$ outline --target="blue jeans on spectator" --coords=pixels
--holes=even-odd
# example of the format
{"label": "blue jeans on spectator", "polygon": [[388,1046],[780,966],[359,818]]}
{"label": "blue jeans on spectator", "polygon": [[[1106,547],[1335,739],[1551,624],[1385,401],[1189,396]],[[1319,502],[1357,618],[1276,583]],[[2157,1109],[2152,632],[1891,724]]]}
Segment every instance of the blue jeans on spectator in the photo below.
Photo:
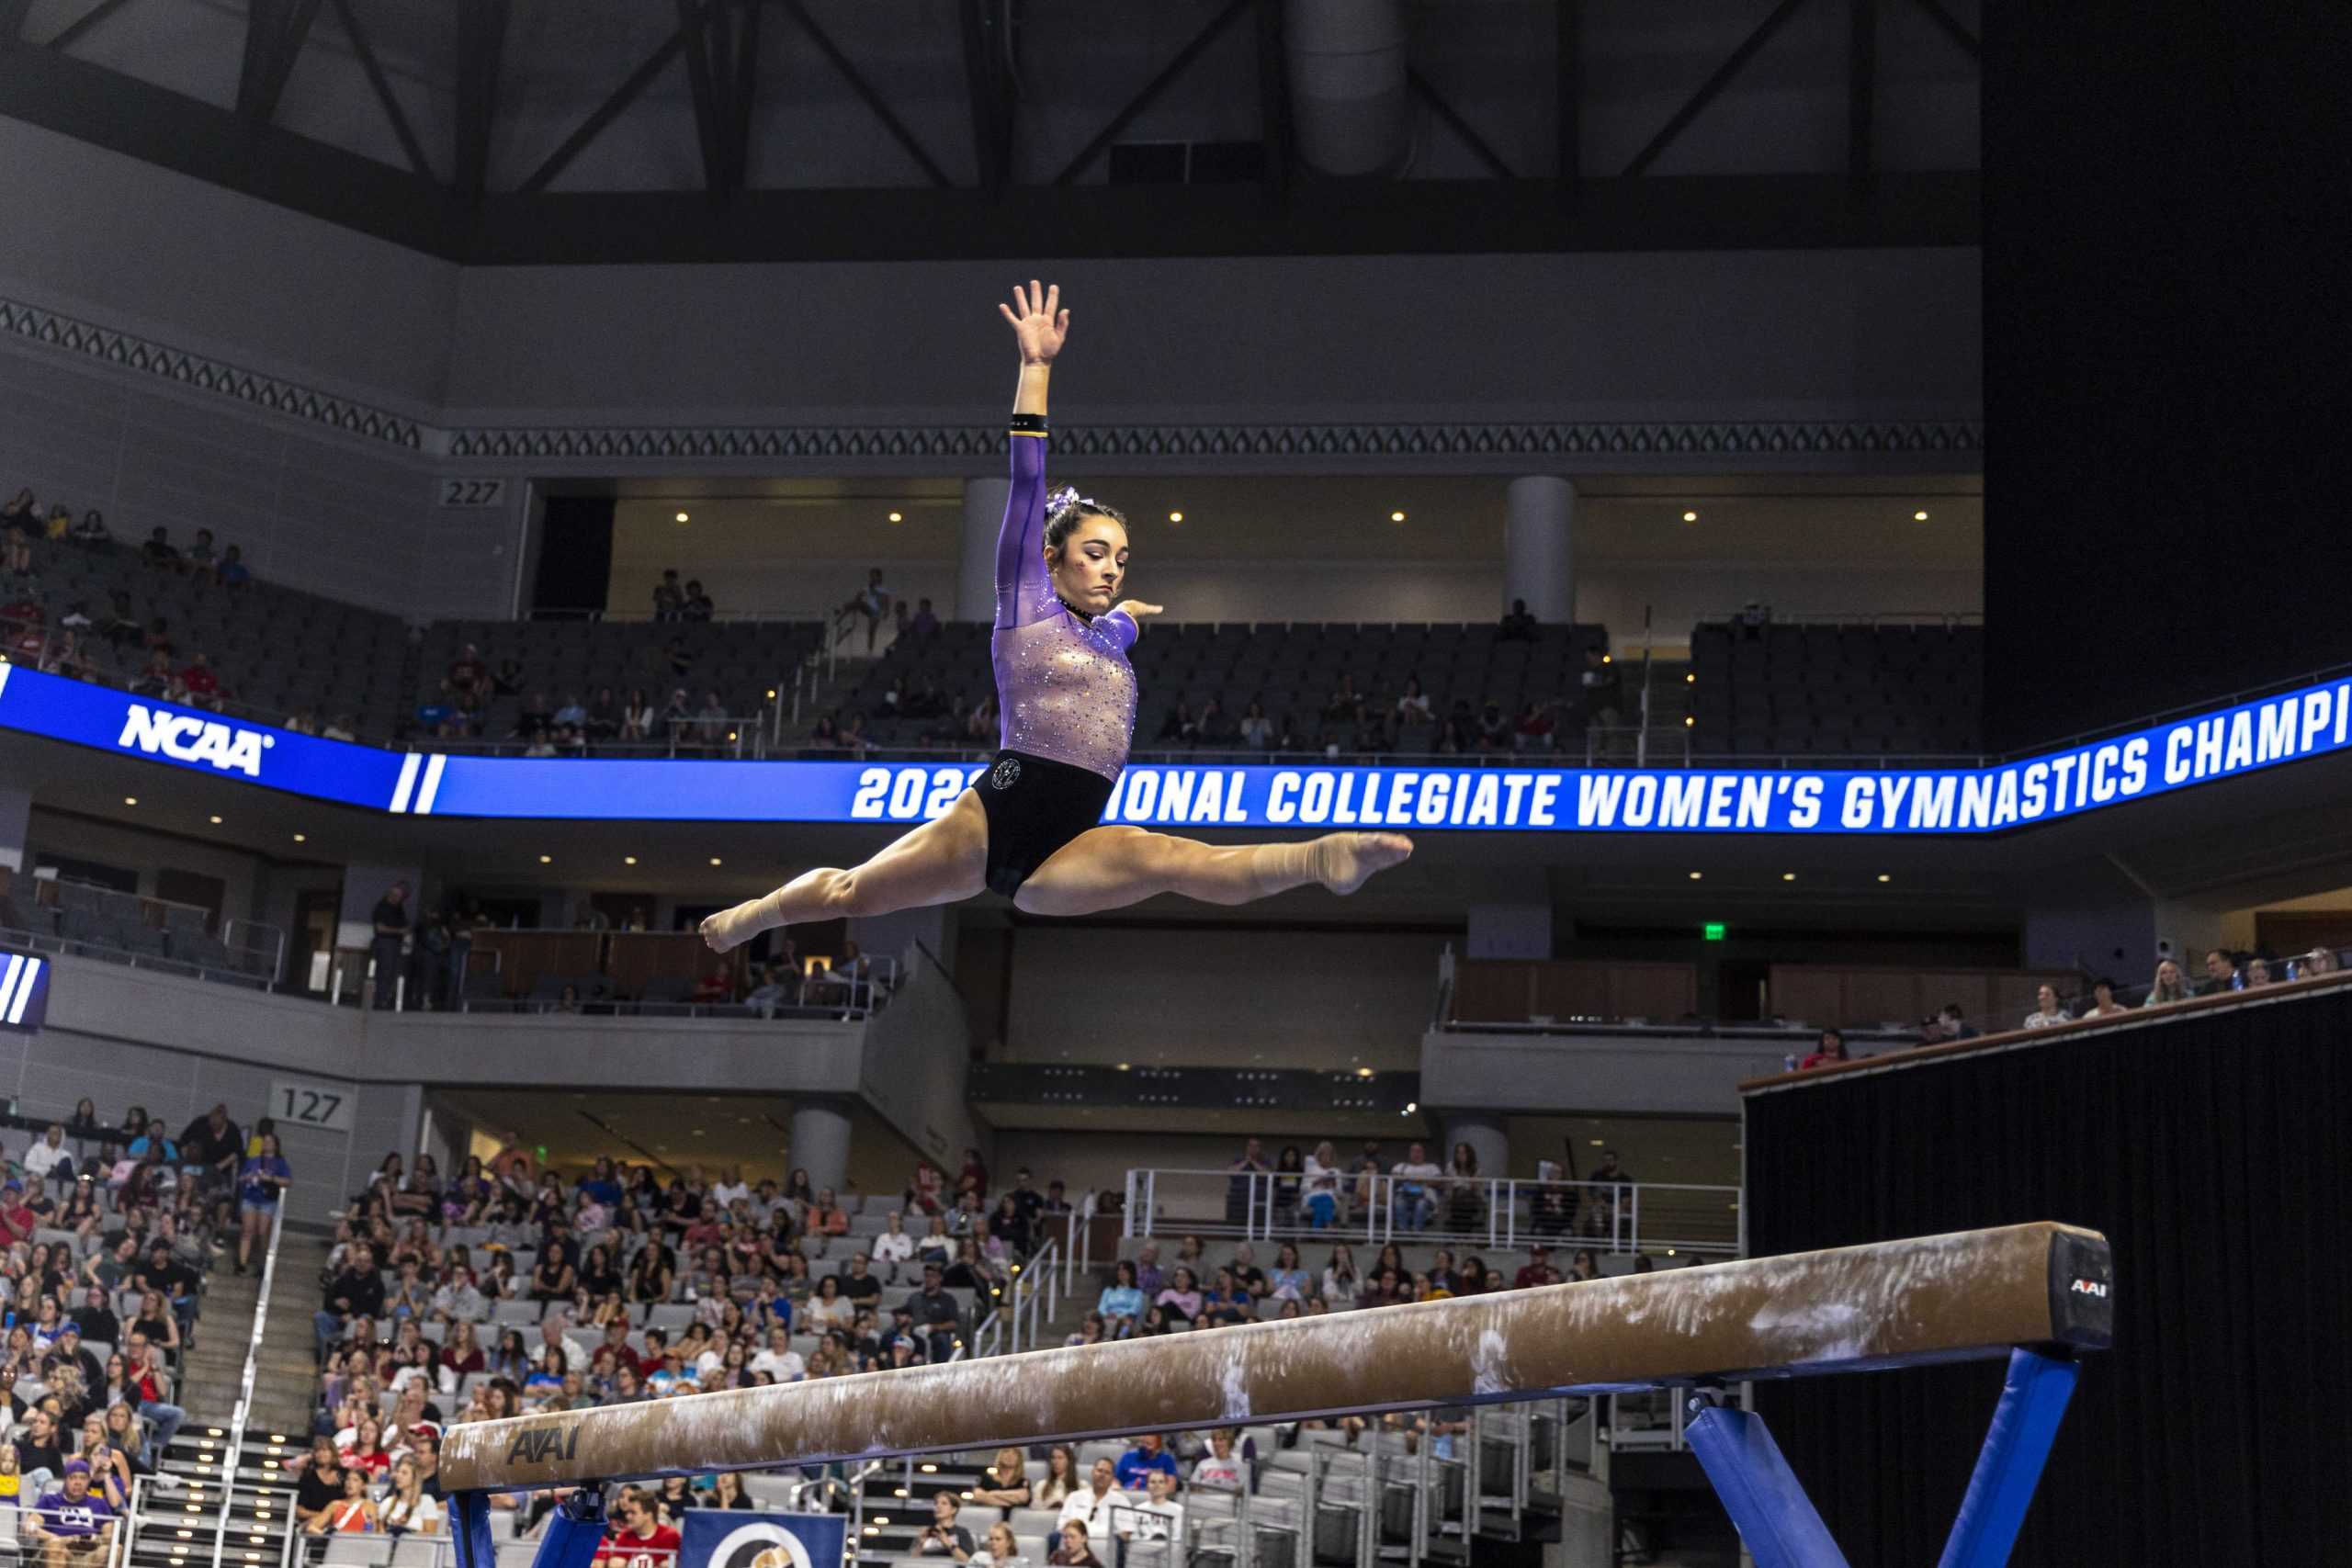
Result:
{"label": "blue jeans on spectator", "polygon": [[344,1335],[344,1320],[340,1314],[326,1310],[322,1310],[314,1314],[314,1326],[317,1337],[317,1357],[322,1363],[330,1345]]}
{"label": "blue jeans on spectator", "polygon": [[1400,1183],[1396,1188],[1392,1204],[1394,1222],[1397,1226],[1417,1231],[1425,1230],[1432,1219],[1436,1206],[1436,1199],[1431,1190],[1421,1183]]}
{"label": "blue jeans on spectator", "polygon": [[162,1461],[171,1442],[187,1419],[187,1411],[178,1405],[156,1402],[145,1402],[139,1406],[139,1413],[144,1421],[153,1421],[153,1429],[147,1441],[141,1461],[151,1468],[160,1470]]}
{"label": "blue jeans on spectator", "polygon": [[1306,1206],[1310,1227],[1318,1230],[1330,1227],[1338,1209],[1335,1196],[1329,1192],[1317,1191],[1307,1196]]}

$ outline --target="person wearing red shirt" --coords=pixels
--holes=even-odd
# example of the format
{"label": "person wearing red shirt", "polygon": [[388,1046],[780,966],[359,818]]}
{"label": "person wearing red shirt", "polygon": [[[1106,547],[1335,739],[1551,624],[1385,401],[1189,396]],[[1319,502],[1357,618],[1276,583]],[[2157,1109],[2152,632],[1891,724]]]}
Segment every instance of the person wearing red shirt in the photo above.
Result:
{"label": "person wearing red shirt", "polygon": [[11,1179],[0,1191],[0,1245],[12,1246],[21,1243],[29,1244],[40,1226],[40,1217],[24,1201],[23,1183]]}
{"label": "person wearing red shirt", "polygon": [[1550,1265],[1548,1247],[1539,1243],[1530,1247],[1530,1261],[1517,1271],[1514,1281],[1514,1288],[1522,1289],[1560,1282],[1558,1272]]}
{"label": "person wearing red shirt", "polygon": [[643,1496],[633,1488],[623,1493],[616,1508],[617,1526],[609,1529],[592,1562],[591,1568],[674,1568],[681,1542],[681,1533],[676,1528],[662,1525]]}
{"label": "person wearing red shirt", "polygon": [[209,705],[219,698],[220,685],[216,672],[210,668],[206,653],[198,651],[192,655],[190,663],[180,671],[180,679],[193,699],[199,703]]}
{"label": "person wearing red shirt", "polygon": [[1822,1031],[1817,1049],[1806,1056],[1800,1065],[1800,1071],[1807,1071],[1849,1060],[1840,1031],[1832,1028]]}

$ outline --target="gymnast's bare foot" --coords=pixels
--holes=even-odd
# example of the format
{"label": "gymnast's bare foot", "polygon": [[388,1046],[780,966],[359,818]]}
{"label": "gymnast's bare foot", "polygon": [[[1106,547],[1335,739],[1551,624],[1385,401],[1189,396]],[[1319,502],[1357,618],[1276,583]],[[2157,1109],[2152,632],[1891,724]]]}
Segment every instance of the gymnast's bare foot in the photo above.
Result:
{"label": "gymnast's bare foot", "polygon": [[742,903],[703,919],[698,929],[706,942],[715,953],[723,953],[753,939],[762,932],[786,923],[775,913],[772,901],[774,894]]}
{"label": "gymnast's bare foot", "polygon": [[1373,874],[1406,861],[1415,848],[1408,837],[1392,833],[1343,832],[1329,834],[1316,840],[1313,847],[1317,879],[1332,892],[1343,896],[1352,894]]}

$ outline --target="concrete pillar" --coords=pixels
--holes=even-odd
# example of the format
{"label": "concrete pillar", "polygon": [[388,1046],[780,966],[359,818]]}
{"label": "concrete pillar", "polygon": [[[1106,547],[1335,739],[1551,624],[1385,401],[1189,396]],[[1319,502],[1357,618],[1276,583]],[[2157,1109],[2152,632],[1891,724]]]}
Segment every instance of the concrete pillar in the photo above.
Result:
{"label": "concrete pillar", "polygon": [[1575,489],[1567,479],[1555,476],[1527,476],[1511,480],[1508,488],[1506,515],[1506,566],[1502,609],[1507,612],[1514,600],[1523,600],[1537,622],[1544,624],[1569,624],[1575,620],[1575,602],[1572,550]]}
{"label": "concrete pillar", "polygon": [[965,483],[958,583],[954,619],[963,622],[989,622],[994,617],[994,570],[997,541],[1010,495],[1011,482],[1008,477],[989,476],[967,479]]}
{"label": "concrete pillar", "polygon": [[841,1189],[845,1176],[850,1140],[851,1122],[847,1103],[816,1098],[796,1100],[789,1123],[787,1158],[789,1167],[807,1169],[814,1187]]}
{"label": "concrete pillar", "polygon": [[1468,1143],[1476,1155],[1480,1176],[1489,1178],[1510,1176],[1508,1135],[1501,1117],[1483,1112],[1446,1112],[1442,1118],[1445,1144],[1444,1156],[1439,1161],[1450,1168],[1453,1145],[1458,1143]]}
{"label": "concrete pillar", "polygon": [[21,874],[28,870],[28,847],[29,810],[32,797],[29,790],[0,789],[0,869]]}

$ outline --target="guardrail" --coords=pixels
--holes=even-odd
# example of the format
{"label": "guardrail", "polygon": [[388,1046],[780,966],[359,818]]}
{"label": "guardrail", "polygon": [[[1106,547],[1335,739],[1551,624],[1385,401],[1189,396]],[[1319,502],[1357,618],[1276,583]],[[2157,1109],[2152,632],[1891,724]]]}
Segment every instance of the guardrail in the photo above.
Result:
{"label": "guardrail", "polygon": [[220,1467],[220,1496],[210,1568],[221,1568],[241,1461],[269,1309],[271,1290],[278,1259],[289,1182],[279,1187],[256,1298],[254,1314],[240,1382],[240,1389]]}
{"label": "guardrail", "polygon": [[[1511,1250],[1535,1244],[1612,1253],[1662,1252],[1732,1256],[1740,1251],[1738,1186],[1599,1181],[1543,1181],[1473,1177],[1403,1178],[1392,1174],[1337,1173],[1327,1187],[1311,1186],[1303,1173],[1132,1168],[1125,1175],[1125,1236],[1142,1238],[1190,1235],[1306,1245],[1317,1242]],[[1357,1258],[1357,1274],[1369,1286],[1375,1259]]]}

